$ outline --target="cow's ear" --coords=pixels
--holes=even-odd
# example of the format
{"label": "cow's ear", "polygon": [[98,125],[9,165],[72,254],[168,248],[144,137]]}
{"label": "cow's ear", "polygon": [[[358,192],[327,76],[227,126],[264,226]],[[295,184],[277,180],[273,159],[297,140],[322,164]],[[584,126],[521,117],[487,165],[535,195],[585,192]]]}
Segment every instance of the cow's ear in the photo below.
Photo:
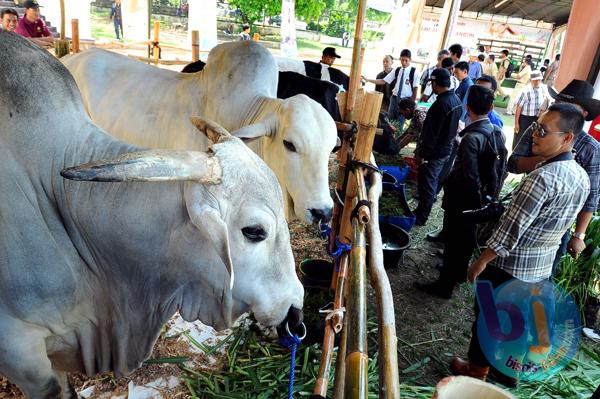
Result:
{"label": "cow's ear", "polygon": [[212,120],[207,119],[200,117],[194,116],[190,118],[191,123],[201,132],[205,134],[211,142],[216,143],[225,141],[232,137],[230,133],[220,125]]}
{"label": "cow's ear", "polygon": [[234,279],[234,273],[230,250],[228,230],[227,225],[223,219],[220,212],[216,206],[207,201],[208,195],[203,195],[204,188],[199,185],[191,185],[186,185],[184,192],[186,205],[189,217],[196,228],[202,232],[203,236],[207,238],[213,245],[225,266],[230,276],[229,289],[233,289]]}
{"label": "cow's ear", "polygon": [[278,125],[276,117],[270,117],[261,122],[252,124],[241,128],[235,131],[231,132],[232,135],[245,141],[250,141],[264,137],[272,137],[276,135]]}

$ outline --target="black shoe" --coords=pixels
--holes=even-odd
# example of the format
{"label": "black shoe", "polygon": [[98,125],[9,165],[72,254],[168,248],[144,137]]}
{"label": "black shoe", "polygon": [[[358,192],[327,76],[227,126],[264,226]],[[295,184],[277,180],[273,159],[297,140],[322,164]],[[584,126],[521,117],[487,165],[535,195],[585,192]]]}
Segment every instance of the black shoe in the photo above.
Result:
{"label": "black shoe", "polygon": [[435,265],[435,269],[438,270],[440,270],[440,272],[443,268],[443,263],[439,263]]}
{"label": "black shoe", "polygon": [[416,288],[430,295],[445,299],[451,299],[453,291],[453,287],[449,287],[443,285],[437,281],[431,283],[427,283],[415,282],[414,285]]}
{"label": "black shoe", "polygon": [[443,242],[444,239],[443,234],[443,230],[441,229],[434,231],[427,233],[426,238],[427,241],[432,242]]}

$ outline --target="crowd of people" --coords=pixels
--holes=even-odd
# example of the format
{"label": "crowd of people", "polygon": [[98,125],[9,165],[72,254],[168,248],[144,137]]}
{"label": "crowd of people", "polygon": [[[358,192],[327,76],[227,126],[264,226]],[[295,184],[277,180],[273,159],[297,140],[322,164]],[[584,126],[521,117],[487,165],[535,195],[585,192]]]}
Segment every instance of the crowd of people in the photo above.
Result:
{"label": "crowd of people", "polygon": [[[362,78],[372,83],[384,94],[388,114],[399,121],[398,147],[402,148],[415,140],[414,160],[418,166],[415,216],[417,226],[426,225],[434,203],[443,188],[441,206],[444,212],[442,229],[428,234],[428,240],[442,242],[444,247],[439,277],[436,281],[415,283],[416,288],[430,295],[446,299],[451,298],[455,287],[463,282],[487,281],[495,288],[512,280],[530,284],[549,279],[556,271],[559,259],[567,252],[575,258],[583,251],[586,228],[598,206],[600,179],[600,144],[583,130],[584,122],[600,115],[600,101],[593,98],[594,88],[587,82],[574,80],[559,93],[552,89],[561,56],[551,64],[548,59],[544,71],[535,69],[531,56],[526,56],[512,77],[518,80],[506,113],[514,114],[514,132],[512,152],[509,157],[502,119],[494,109],[496,95],[507,97],[500,85],[512,72],[509,50],[503,50],[497,58],[480,47],[481,54],[462,61],[463,46],[456,44],[439,52],[436,64],[420,73],[411,64],[411,53],[407,48],[400,53],[401,67],[394,68],[391,54],[384,57],[384,70],[374,79]],[[478,337],[478,320],[482,315],[475,300],[475,317],[467,359],[454,358],[449,366],[455,374],[485,379],[490,371],[496,371],[497,380],[509,386],[516,386],[517,378],[498,373],[483,352]],[[508,171],[518,174],[527,173],[514,191],[509,205],[492,215],[471,212],[498,201]],[[480,256],[471,263],[477,245],[476,228],[480,222],[496,221],[496,227]],[[421,102],[428,106],[416,103],[419,89]],[[404,131],[405,120],[410,122]]]}

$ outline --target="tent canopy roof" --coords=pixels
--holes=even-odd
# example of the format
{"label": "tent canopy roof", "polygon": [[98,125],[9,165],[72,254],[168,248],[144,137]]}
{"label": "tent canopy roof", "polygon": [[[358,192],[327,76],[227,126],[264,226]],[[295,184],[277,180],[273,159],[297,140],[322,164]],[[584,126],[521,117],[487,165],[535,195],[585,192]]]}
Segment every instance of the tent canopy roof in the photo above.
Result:
{"label": "tent canopy roof", "polygon": [[[500,0],[462,0],[460,7],[461,11],[467,11],[479,13],[494,14],[516,18],[520,18],[537,21],[542,21],[555,24],[557,26],[567,23],[572,6],[573,0],[510,0],[503,2]],[[426,0],[426,6],[443,7],[446,0]],[[499,7],[494,6],[501,3]]]}

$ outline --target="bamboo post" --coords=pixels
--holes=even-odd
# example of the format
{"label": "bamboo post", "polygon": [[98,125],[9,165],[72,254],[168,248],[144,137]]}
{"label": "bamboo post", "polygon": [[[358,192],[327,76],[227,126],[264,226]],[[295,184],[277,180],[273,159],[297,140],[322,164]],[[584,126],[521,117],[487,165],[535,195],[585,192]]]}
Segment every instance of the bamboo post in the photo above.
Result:
{"label": "bamboo post", "polygon": [[342,330],[344,318],[341,312],[346,284],[348,268],[348,254],[343,254],[340,259],[339,266],[339,271],[337,275],[334,300],[333,303],[333,313],[326,320],[320,366],[319,371],[313,392],[313,397],[326,398],[333,355],[333,351],[335,335]]}
{"label": "bamboo post", "polygon": [[54,41],[55,55],[59,58],[66,55],[70,53],[70,41],[65,39],[65,9],[64,0],[60,0],[60,13],[61,17],[60,28],[60,34],[59,39],[55,39]]}
{"label": "bamboo post", "polygon": [[352,115],[356,97],[356,89],[360,81],[361,75],[360,65],[361,66],[360,58],[363,28],[366,14],[367,2],[366,0],[359,0],[355,32],[354,40],[352,61],[350,75],[349,89],[345,115],[343,113],[345,121],[350,121],[354,119]]}
{"label": "bamboo post", "polygon": [[[350,272],[348,284],[348,290],[350,294],[347,298],[347,304],[348,312],[346,317],[347,329],[347,336],[345,366],[344,399],[366,399],[368,395],[368,367],[366,289],[366,248],[365,225],[356,217],[352,218],[353,244],[350,256]],[[360,197],[366,198],[363,181],[358,197],[353,200],[352,204],[355,208]],[[357,182],[363,179],[363,174],[359,171],[355,174]]]}
{"label": "bamboo post", "polygon": [[336,362],[336,366],[334,380],[333,399],[341,399],[344,397],[345,387],[345,374],[346,370],[345,365],[347,342],[347,322],[345,322],[341,333],[340,340]]}
{"label": "bamboo post", "polygon": [[79,23],[78,19],[73,19],[71,20],[72,26],[72,52],[77,54],[80,50],[79,33]]}
{"label": "bamboo post", "polygon": [[60,40],[65,40],[65,9],[64,0],[60,0],[60,13],[61,17],[60,34]]}
{"label": "bamboo post", "polygon": [[192,61],[194,62],[199,60],[200,48],[199,31],[194,29],[191,33],[192,43]]}
{"label": "bamboo post", "polygon": [[154,32],[153,53],[153,57],[155,61],[156,64],[158,64],[158,60],[160,55],[159,38],[160,25],[160,21],[155,20],[154,23]]}
{"label": "bamboo post", "polygon": [[370,248],[368,261],[370,281],[375,293],[377,304],[379,347],[379,352],[384,355],[379,357],[379,375],[380,399],[400,399],[399,376],[397,353],[397,340],[395,323],[394,302],[389,280],[383,264],[382,242],[378,219],[379,215],[378,202],[382,192],[382,181],[380,173],[370,172],[371,186],[368,193],[368,198],[371,204],[371,218],[367,227],[368,239]]}

